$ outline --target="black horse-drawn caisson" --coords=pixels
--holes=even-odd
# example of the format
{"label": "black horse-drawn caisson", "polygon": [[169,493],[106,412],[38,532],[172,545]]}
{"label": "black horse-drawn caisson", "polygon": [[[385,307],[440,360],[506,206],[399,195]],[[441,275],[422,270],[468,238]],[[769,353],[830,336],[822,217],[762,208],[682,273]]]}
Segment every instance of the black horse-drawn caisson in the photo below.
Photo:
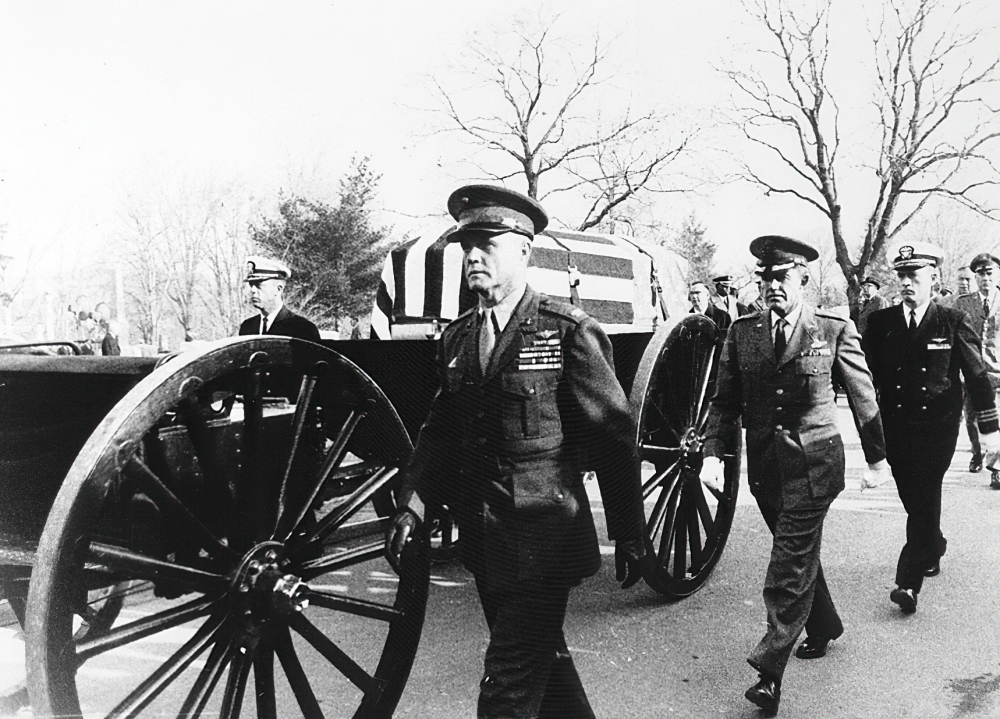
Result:
{"label": "black horse-drawn caisson", "polygon": [[[239,716],[242,710],[260,717],[390,716],[399,700],[418,646],[429,585],[428,542],[408,544],[398,578],[381,556],[385,523],[393,511],[397,479],[436,387],[433,339],[330,341],[318,345],[288,338],[260,336],[229,339],[166,359],[4,354],[0,362],[0,588],[25,628],[28,688],[35,716]],[[572,298],[602,321],[612,334],[618,378],[631,398],[643,458],[648,537],[657,561],[644,579],[669,598],[688,596],[704,583],[721,554],[732,520],[738,485],[739,457],[730,457],[724,492],[708,495],[697,480],[703,431],[718,345],[715,326],[703,316],[666,319],[650,258],[629,243],[609,242],[588,249],[587,237],[556,233],[537,241],[533,286]],[[408,312],[393,265],[401,272],[419,253],[425,286],[433,274],[444,282],[424,295],[447,294],[451,271],[431,272],[435,250],[441,263],[451,262],[440,242],[401,247],[387,265],[376,328],[392,336],[387,319],[412,335],[439,327],[453,312]],[[98,682],[118,661],[136,669],[118,682]],[[175,645],[152,660],[149,644],[168,634]]]}

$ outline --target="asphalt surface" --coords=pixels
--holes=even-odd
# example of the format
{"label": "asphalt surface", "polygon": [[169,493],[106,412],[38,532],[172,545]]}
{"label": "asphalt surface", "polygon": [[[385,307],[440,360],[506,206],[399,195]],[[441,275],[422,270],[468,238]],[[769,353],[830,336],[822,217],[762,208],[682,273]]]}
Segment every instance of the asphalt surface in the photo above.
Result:
{"label": "asphalt surface", "polygon": [[[825,524],[823,558],[827,579],[845,625],[844,637],[832,643],[826,658],[809,661],[792,658],[786,673],[779,716],[833,719],[879,717],[1000,718],[1000,493],[988,488],[989,473],[968,474],[968,440],[962,435],[944,490],[943,529],[950,542],[940,576],[926,580],[916,614],[905,617],[889,599],[898,552],[904,539],[905,515],[892,484],[860,494],[858,489],[863,460],[846,406],[841,408],[842,429],[848,445],[848,487],[834,504]],[[625,592],[615,585],[610,555],[598,575],[584,582],[572,595],[566,623],[567,640],[597,716],[629,718],[690,717],[761,717],[742,694],[757,678],[744,659],[765,631],[765,616],[761,593],[770,547],[770,536],[746,488],[745,477],[729,543],[712,577],[700,592],[680,602],[668,603],[642,583]],[[474,717],[478,685],[488,635],[471,577],[457,564],[434,565],[424,630],[410,679],[396,713],[396,717]],[[98,706],[105,689],[142,678],[191,634],[185,627],[85,668],[86,692]],[[23,651],[18,632],[0,607],[0,698],[23,677]],[[303,662],[328,716],[351,715],[326,681],[331,669],[303,653]],[[375,586],[392,578],[377,570],[355,580]],[[603,518],[598,510],[599,535],[603,537]]]}

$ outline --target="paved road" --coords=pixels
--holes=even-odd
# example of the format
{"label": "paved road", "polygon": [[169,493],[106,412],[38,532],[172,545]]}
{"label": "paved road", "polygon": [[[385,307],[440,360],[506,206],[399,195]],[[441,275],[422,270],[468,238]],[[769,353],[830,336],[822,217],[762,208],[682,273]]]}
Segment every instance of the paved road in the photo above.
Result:
{"label": "paved road", "polygon": [[[827,577],[847,630],[823,660],[790,662],[779,716],[828,719],[880,717],[961,718],[1000,717],[1000,494],[987,488],[988,474],[968,474],[968,443],[963,437],[945,485],[943,526],[950,546],[939,577],[927,580],[916,615],[904,617],[888,599],[898,550],[903,540],[905,516],[892,485],[860,494],[857,487],[863,462],[847,409],[842,407],[842,426],[848,442],[848,488],[836,501],[826,523],[823,553]],[[761,591],[771,540],[744,482],[729,544],[714,574],[702,591],[684,601],[668,604],[642,584],[624,593],[614,584],[612,561],[573,593],[566,624],[567,638],[598,717],[761,717],[741,695],[755,677],[744,658],[765,630]],[[488,635],[470,576],[458,565],[435,565],[424,633],[411,677],[396,717],[475,717],[475,697]],[[87,668],[88,692],[98,697],[107,686],[149,673],[156,657],[166,656],[191,634],[183,628]],[[13,627],[0,628],[0,685],[9,685],[22,672],[19,640]],[[342,581],[364,581],[374,588],[393,579],[387,574],[369,572],[367,577],[343,576]],[[329,716],[337,716],[337,698],[329,693],[320,697]],[[307,672],[330,671],[308,661]]]}

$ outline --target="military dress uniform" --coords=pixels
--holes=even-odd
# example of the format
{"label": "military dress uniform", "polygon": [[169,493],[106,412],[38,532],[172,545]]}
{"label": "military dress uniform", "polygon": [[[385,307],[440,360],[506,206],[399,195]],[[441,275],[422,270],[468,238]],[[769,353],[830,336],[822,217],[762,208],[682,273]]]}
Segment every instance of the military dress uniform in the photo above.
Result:
{"label": "military dress uniform", "polygon": [[[965,377],[965,387],[977,417],[980,433],[987,434],[998,430],[994,396],[981,355],[979,339],[966,312],[929,302],[916,330],[908,328],[908,310],[903,304],[872,313],[862,343],[877,387],[886,438],[887,456],[901,501],[907,512],[906,541],[897,563],[896,584],[919,594],[926,572],[937,565],[947,546],[940,528],[942,480],[954,454],[961,421],[963,400],[960,373]],[[921,259],[919,252],[909,258]]]}
{"label": "military dress uniform", "polygon": [[614,373],[610,341],[598,323],[576,307],[541,295],[528,286],[498,338],[487,363],[479,353],[484,319],[475,307],[448,324],[441,337],[437,361],[440,385],[406,471],[399,502],[423,520],[426,508],[446,506],[460,530],[459,556],[475,578],[490,633],[478,706],[479,717],[593,717],[591,710],[565,642],[562,628],[570,588],[597,572],[601,563],[598,540],[583,477],[585,470],[596,470],[610,539],[642,542],[643,520],[639,461],[628,403]]}
{"label": "military dress uniform", "polygon": [[[288,336],[320,343],[320,334],[316,325],[306,318],[294,313],[282,304],[273,318],[267,321],[261,313],[242,322],[238,332],[239,336],[262,334]],[[292,272],[285,263],[269,258],[256,256],[248,258],[246,283],[274,280],[289,281]]]}
{"label": "military dress uniform", "polygon": [[[884,439],[874,390],[853,322],[834,314],[817,309],[804,302],[783,354],[776,356],[772,311],[740,317],[731,326],[724,346],[707,431],[705,456],[720,457],[737,449],[740,417],[746,429],[747,472],[750,488],[774,539],[763,593],[767,614],[767,632],[747,659],[751,666],[780,682],[791,651],[802,630],[821,643],[838,637],[844,630],[821,571],[820,550],[823,520],[833,500],[845,486],[845,458],[831,378],[837,378],[845,389],[859,430],[866,460],[872,465],[885,459]],[[815,249],[793,239],[770,236],[756,239],[750,248],[765,266],[791,266],[792,258],[816,259]]]}

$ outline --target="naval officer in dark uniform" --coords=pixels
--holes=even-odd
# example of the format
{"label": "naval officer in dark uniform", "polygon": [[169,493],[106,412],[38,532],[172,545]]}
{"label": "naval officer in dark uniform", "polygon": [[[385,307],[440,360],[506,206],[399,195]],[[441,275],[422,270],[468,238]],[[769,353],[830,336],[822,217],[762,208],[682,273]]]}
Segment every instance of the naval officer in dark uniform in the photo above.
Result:
{"label": "naval officer in dark uniform", "polygon": [[721,358],[716,393],[711,405],[701,478],[710,488],[720,485],[723,472],[721,456],[739,451],[740,417],[746,429],[747,470],[750,489],[774,538],[763,594],[767,615],[767,632],[747,659],[761,677],[746,693],[746,698],[771,714],[778,712],[782,676],[797,638],[805,628],[808,636],[795,652],[798,657],[811,660],[825,655],[828,643],[842,634],[843,628],[824,578],[819,558],[823,521],[832,501],[845,487],[845,459],[843,442],[838,429],[833,378],[845,389],[859,432],[869,474],[888,476],[882,428],[873,385],[853,322],[809,305],[802,296],[808,279],[808,262],[818,259],[818,252],[806,243],[782,236],[763,236],[751,241],[769,310],[737,319],[730,327]]}
{"label": "naval officer in dark uniform", "polygon": [[251,304],[259,310],[259,314],[244,321],[239,328],[239,335],[264,334],[288,336],[319,343],[320,339],[319,329],[311,321],[289,310],[283,303],[283,292],[291,276],[291,271],[285,263],[273,259],[257,256],[248,258],[246,283],[249,287]]}
{"label": "naval officer in dark uniform", "polygon": [[887,454],[899,496],[907,512],[906,542],[897,561],[896,584],[889,597],[906,613],[914,613],[924,577],[936,575],[947,544],[940,528],[942,481],[954,454],[961,420],[963,400],[960,371],[978,421],[981,442],[987,453],[987,464],[993,462],[1000,447],[1000,436],[994,395],[981,354],[980,341],[966,312],[931,302],[931,288],[938,278],[938,267],[944,251],[930,243],[916,242],[900,247],[893,263],[899,280],[902,304],[872,313],[862,342],[879,394],[885,434]]}
{"label": "naval officer in dark uniform", "polygon": [[478,717],[594,717],[566,645],[562,628],[570,589],[601,566],[598,541],[583,478],[585,470],[596,470],[610,538],[616,541],[617,574],[627,587],[638,580],[644,556],[640,467],[627,400],[614,374],[610,341],[598,323],[572,305],[539,294],[525,283],[533,236],[547,226],[547,214],[535,200],[503,188],[473,184],[451,195],[447,207],[459,225],[449,239],[462,243],[466,284],[479,295],[479,304],[447,326],[439,343],[438,368],[441,384],[405,473],[398,512],[387,530],[386,556],[397,569],[401,549],[423,522],[426,509],[446,505],[459,527],[461,558],[475,578],[490,633],[478,705]]}

